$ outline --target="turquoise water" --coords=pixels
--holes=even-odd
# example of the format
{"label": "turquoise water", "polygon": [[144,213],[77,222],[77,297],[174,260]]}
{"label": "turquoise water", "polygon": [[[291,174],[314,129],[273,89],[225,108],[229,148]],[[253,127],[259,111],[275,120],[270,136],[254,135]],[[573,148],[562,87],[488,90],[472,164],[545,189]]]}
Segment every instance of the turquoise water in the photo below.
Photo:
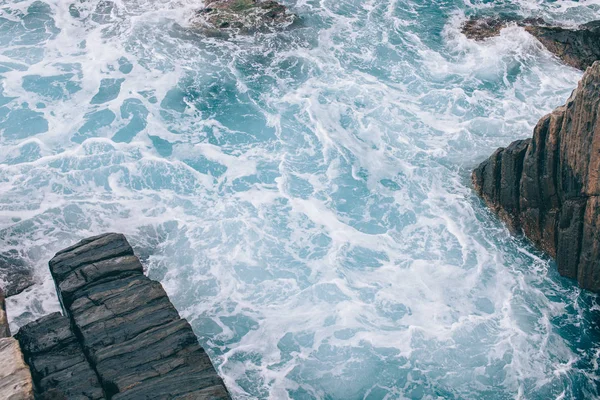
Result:
{"label": "turquoise water", "polygon": [[600,19],[600,1],[337,0],[283,1],[303,19],[301,25],[285,32],[224,40],[204,37],[189,19],[201,2],[186,0],[0,1],[0,239],[3,252],[15,251],[36,268],[37,286],[9,300],[9,314],[13,328],[59,308],[46,265],[54,252],[83,237],[106,231],[125,232],[148,268],[149,277],[161,280],[182,315],[188,319],[236,399],[578,399],[599,397],[599,310],[595,296],[579,291],[572,281],[560,278],[551,262],[522,239],[514,239],[482,205],[470,189],[470,171],[497,147],[530,135],[537,119],[565,101],[582,74],[561,64],[520,28],[512,27],[486,43],[472,43],[459,33],[460,23],[469,16],[503,11],[570,24]]}

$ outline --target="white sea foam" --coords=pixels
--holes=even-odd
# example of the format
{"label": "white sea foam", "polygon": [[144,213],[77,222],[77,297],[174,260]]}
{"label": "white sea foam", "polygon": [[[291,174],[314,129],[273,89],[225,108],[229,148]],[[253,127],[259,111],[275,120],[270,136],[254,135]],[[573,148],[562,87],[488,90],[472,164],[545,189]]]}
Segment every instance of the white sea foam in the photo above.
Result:
{"label": "white sea foam", "polygon": [[[559,277],[546,258],[510,235],[482,206],[469,187],[469,171],[497,147],[530,135],[536,120],[566,99],[582,73],[564,66],[519,27],[508,27],[500,36],[481,43],[470,42],[458,31],[467,15],[504,10],[569,23],[600,18],[599,2],[459,2],[443,5],[399,0],[284,2],[303,17],[303,25],[283,33],[223,39],[207,38],[196,32],[188,16],[200,5],[193,1],[89,1],[76,4],[80,17],[74,17],[67,2],[52,2],[40,10],[38,1],[5,2],[0,16],[16,25],[0,30],[2,73],[2,111],[31,110],[23,130],[8,113],[0,118],[0,234],[3,252],[13,250],[35,267],[39,283],[8,302],[12,329],[59,308],[46,264],[55,252],[80,238],[105,231],[125,232],[144,262],[150,276],[161,281],[183,316],[187,317],[236,398],[297,398],[578,398],[597,395],[597,346],[593,346],[594,299]],[[32,135],[44,119],[49,129]]]}

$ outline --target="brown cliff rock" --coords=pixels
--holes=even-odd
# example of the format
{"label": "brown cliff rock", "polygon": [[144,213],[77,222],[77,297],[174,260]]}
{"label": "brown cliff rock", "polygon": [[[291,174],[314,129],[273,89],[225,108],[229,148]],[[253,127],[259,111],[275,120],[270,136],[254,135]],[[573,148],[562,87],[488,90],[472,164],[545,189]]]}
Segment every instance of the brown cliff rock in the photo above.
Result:
{"label": "brown cliff rock", "polygon": [[577,88],[564,106],[558,108],[538,122],[532,139],[516,141],[506,148],[499,149],[473,171],[472,178],[475,190],[489,207],[514,231],[521,231],[540,248],[556,259],[559,271],[563,275],[578,280],[581,287],[600,292],[600,62],[596,62],[585,73]]}

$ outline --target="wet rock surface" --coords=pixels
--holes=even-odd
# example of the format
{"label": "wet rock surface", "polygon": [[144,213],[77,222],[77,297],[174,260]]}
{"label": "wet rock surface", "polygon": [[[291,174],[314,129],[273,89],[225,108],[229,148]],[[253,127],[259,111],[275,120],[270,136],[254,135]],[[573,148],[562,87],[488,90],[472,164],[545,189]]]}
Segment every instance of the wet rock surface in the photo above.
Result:
{"label": "wet rock surface", "polygon": [[52,313],[21,328],[16,336],[22,348],[25,360],[30,368],[35,385],[36,399],[105,399],[104,394],[97,377],[87,360],[80,345],[71,328],[69,320],[59,313]]}
{"label": "wet rock surface", "polygon": [[541,19],[523,19],[513,16],[497,16],[495,17],[471,18],[464,23],[461,30],[468,38],[476,40],[484,40],[499,35],[501,30],[510,24],[514,24],[524,27],[526,31],[538,39],[547,49],[558,57],[564,62],[572,67],[584,70],[600,59],[600,21],[594,21],[575,28],[568,28],[557,26],[552,26]]}
{"label": "wet rock surface", "polygon": [[[206,353],[200,345],[188,322],[181,318],[159,282],[152,281],[144,275],[142,265],[123,235],[111,233],[86,239],[57,253],[49,264],[64,314],[53,313],[22,327],[15,338],[0,339],[0,357],[11,356],[11,374],[0,375],[0,399],[30,399],[34,392],[36,399],[85,399],[89,400],[112,399],[230,399],[229,394]],[[2,390],[8,386],[13,390],[29,390],[30,397],[7,397]],[[6,323],[6,332],[0,315],[0,336],[10,334]],[[29,376],[29,386],[21,383],[23,374]]]}
{"label": "wet rock surface", "polygon": [[0,287],[0,338],[9,337],[10,337],[10,331],[6,312],[5,303],[5,298],[4,293]]}
{"label": "wet rock surface", "polygon": [[18,341],[10,336],[5,338],[0,338],[0,399],[7,400],[33,400],[33,389],[31,375],[28,367],[23,358]]}
{"label": "wet rock surface", "polygon": [[13,400],[28,400],[33,399],[33,387],[31,375],[28,367],[24,360],[19,343],[16,339],[10,336],[11,334],[6,316],[3,291],[0,289],[0,399]]}
{"label": "wet rock surface", "polygon": [[210,34],[228,33],[249,34],[256,32],[272,31],[276,29],[280,29],[290,25],[297,19],[296,15],[289,12],[285,6],[275,1],[269,0],[207,0],[204,8],[198,11],[194,19],[194,23],[204,26],[205,31]]}
{"label": "wet rock surface", "polygon": [[124,236],[119,234],[105,234],[85,240],[56,254],[49,264],[63,307],[89,363],[97,374],[106,398],[119,399],[181,398],[200,399],[229,399],[228,392],[186,320],[180,318],[160,284],[143,275],[142,266]]}
{"label": "wet rock surface", "polygon": [[583,25],[577,29],[568,29],[560,27],[556,27],[533,25],[528,26],[524,29],[536,38],[551,52],[557,56],[567,64],[575,68],[583,70],[592,65],[595,61],[600,60],[600,21],[595,21],[591,23]]}
{"label": "wet rock surface", "polygon": [[585,73],[577,88],[564,106],[558,108],[538,122],[532,139],[517,141],[506,148],[500,148],[473,171],[472,177],[474,188],[488,206],[514,231],[521,231],[540,248],[556,259],[559,271],[563,275],[577,280],[581,287],[600,292],[600,62],[596,62]]}

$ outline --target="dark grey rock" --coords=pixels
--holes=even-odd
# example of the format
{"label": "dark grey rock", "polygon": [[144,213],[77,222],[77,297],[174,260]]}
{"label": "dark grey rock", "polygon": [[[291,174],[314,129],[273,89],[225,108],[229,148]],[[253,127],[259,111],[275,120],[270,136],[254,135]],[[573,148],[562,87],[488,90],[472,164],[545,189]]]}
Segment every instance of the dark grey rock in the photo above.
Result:
{"label": "dark grey rock", "polygon": [[5,282],[3,289],[6,297],[15,296],[36,283],[34,275],[33,267],[27,263],[23,257],[15,250],[12,250],[0,253],[0,280]]}
{"label": "dark grey rock", "polygon": [[144,276],[142,267],[129,244],[123,235],[111,233],[87,239],[58,253],[49,263],[51,272],[56,284],[61,301],[87,358],[98,376],[107,397],[115,399],[229,399],[229,394],[186,320],[181,319],[160,284]]}
{"label": "dark grey rock", "polygon": [[472,17],[463,24],[462,31],[468,38],[476,40],[484,40],[499,35],[501,30],[510,24],[514,24],[524,27],[526,31],[538,39],[547,49],[558,57],[564,62],[572,67],[584,70],[600,58],[600,21],[593,21],[574,29],[550,25],[541,19],[521,19],[515,16],[495,16],[493,17]]}
{"label": "dark grey rock", "polygon": [[474,188],[484,201],[514,231],[522,231],[533,243],[556,259],[559,271],[563,275],[578,280],[581,287],[600,292],[600,62],[596,62],[585,73],[577,88],[564,106],[558,108],[538,122],[531,140],[513,142],[507,149],[499,149],[473,171],[472,177]]}
{"label": "dark grey rock", "polygon": [[89,364],[71,328],[68,318],[64,317],[59,313],[53,313],[22,327],[16,336],[22,348],[25,360],[31,369],[37,399],[105,399],[104,393],[96,375]]}

